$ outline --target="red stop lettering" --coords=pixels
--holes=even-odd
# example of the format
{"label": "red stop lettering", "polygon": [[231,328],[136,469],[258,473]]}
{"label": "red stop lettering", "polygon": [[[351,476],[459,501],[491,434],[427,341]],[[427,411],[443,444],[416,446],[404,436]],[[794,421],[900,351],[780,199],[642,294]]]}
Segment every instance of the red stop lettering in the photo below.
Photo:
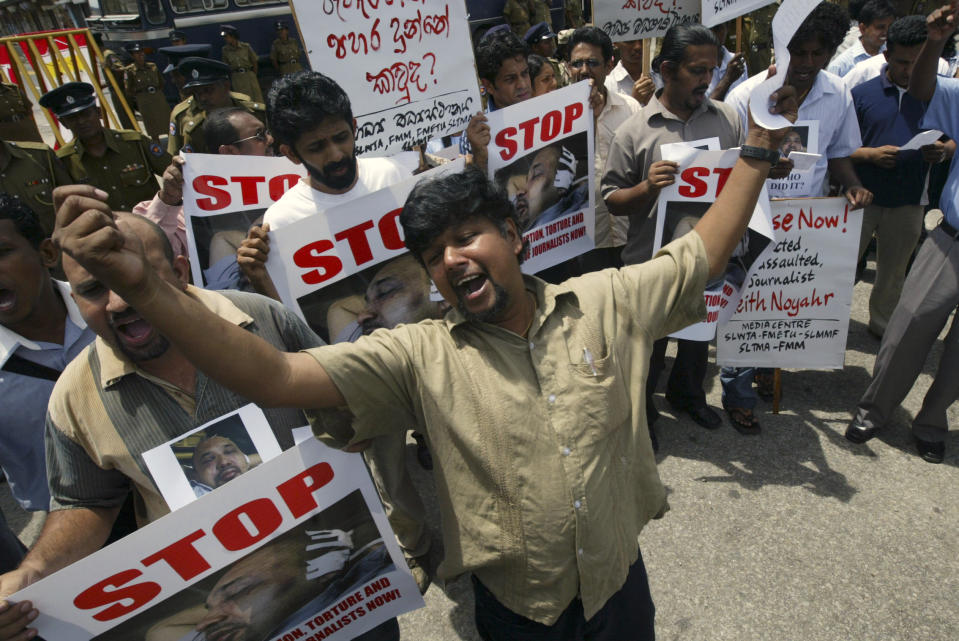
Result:
{"label": "red stop lettering", "polygon": [[261,176],[236,176],[231,178],[231,182],[240,183],[242,203],[245,205],[257,204],[258,200],[257,184],[265,182],[265,178]]}
{"label": "red stop lettering", "polygon": [[584,111],[583,103],[572,103],[574,104],[567,105],[564,110],[564,122],[563,133],[568,135],[572,130],[573,122],[583,115]]}
{"label": "red stop lettering", "polygon": [[[266,498],[261,498],[249,502],[231,511],[219,519],[212,528],[212,532],[220,542],[227,550],[236,551],[244,549],[261,540],[279,528],[284,519],[272,501]],[[256,530],[251,532],[240,517],[245,516]]]}
{"label": "red stop lettering", "polygon": [[718,196],[721,192],[725,184],[728,177],[732,170],[732,167],[724,168],[720,168],[718,167],[713,169],[713,173],[718,174],[719,178],[718,182],[716,195]]}
{"label": "red stop lettering", "polygon": [[300,276],[304,283],[311,285],[316,285],[334,276],[342,270],[342,262],[336,255],[327,255],[323,253],[335,248],[331,241],[324,239],[307,244],[294,252],[293,261],[299,267],[311,270]]}
{"label": "red stop lettering", "polygon": [[285,175],[276,176],[270,179],[268,186],[269,196],[272,201],[277,201],[284,193],[290,189],[299,181],[300,177],[296,174],[283,174]]}
{"label": "red stop lettering", "polygon": [[197,205],[201,210],[212,211],[226,207],[230,204],[231,200],[229,192],[223,189],[219,189],[214,185],[225,186],[229,183],[226,179],[219,176],[203,175],[195,178],[193,182],[193,187],[196,192],[212,198],[197,198]]}
{"label": "red stop lettering", "polygon": [[546,143],[559,135],[563,122],[563,115],[558,111],[551,111],[544,115],[541,132],[541,140]]}
{"label": "red stop lettering", "polygon": [[347,240],[357,266],[361,265],[373,259],[372,253],[366,233],[367,230],[374,228],[374,223],[371,221],[366,221],[355,226],[339,232],[333,236],[338,241],[345,239]]}
{"label": "red stop lettering", "polygon": [[[110,606],[93,615],[94,619],[100,621],[109,621],[125,615],[141,607],[160,594],[162,588],[159,584],[149,581],[130,585],[126,584],[142,575],[141,571],[134,569],[129,569],[113,575],[86,589],[76,596],[73,602],[78,609],[88,610],[107,605]],[[119,603],[127,600],[126,604]]]}
{"label": "red stop lettering", "polygon": [[500,155],[503,160],[508,160],[514,156],[518,149],[517,143],[512,138],[517,134],[517,130],[513,127],[506,127],[498,132],[495,137],[496,145],[501,148]]}
{"label": "red stop lettering", "polygon": [[327,484],[333,479],[334,475],[333,469],[329,464],[324,462],[312,466],[301,473],[277,486],[277,490],[284,500],[294,518],[299,518],[319,506],[313,493]]}
{"label": "red stop lettering", "polygon": [[399,250],[404,249],[405,245],[398,222],[398,218],[402,212],[402,208],[397,208],[384,215],[378,222],[378,228],[385,248],[389,250]]}
{"label": "red stop lettering", "polygon": [[183,580],[189,580],[212,567],[193,545],[193,542],[205,536],[204,530],[200,529],[191,533],[172,544],[141,560],[144,566],[149,566],[161,560],[166,562]]}
{"label": "red stop lettering", "polygon": [[680,195],[689,198],[701,197],[707,193],[708,186],[706,182],[700,178],[710,175],[709,169],[702,167],[689,167],[681,173],[681,180],[688,184],[679,186],[678,191]]}

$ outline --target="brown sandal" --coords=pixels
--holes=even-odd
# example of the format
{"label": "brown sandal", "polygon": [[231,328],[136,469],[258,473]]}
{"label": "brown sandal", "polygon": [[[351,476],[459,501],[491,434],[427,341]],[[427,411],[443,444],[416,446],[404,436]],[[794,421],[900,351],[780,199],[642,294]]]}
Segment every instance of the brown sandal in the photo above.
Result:
{"label": "brown sandal", "polygon": [[732,425],[738,432],[744,435],[755,435],[761,432],[759,420],[754,417],[752,409],[737,407],[724,408]]}

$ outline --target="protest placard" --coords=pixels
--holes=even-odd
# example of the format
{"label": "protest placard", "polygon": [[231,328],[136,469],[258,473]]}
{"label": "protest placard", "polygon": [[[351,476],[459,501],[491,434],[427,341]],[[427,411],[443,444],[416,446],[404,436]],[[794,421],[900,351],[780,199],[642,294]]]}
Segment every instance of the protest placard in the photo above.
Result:
{"label": "protest placard", "polygon": [[[766,183],[770,198],[791,198],[821,196],[823,193],[813,193],[818,186],[814,184],[816,175],[815,162],[810,156],[804,156],[802,160],[806,166],[800,165],[798,161],[794,159],[794,168],[787,177],[780,179],[769,179]],[[800,120],[793,124],[790,130],[786,133],[780,146],[781,156],[791,157],[791,154],[819,154],[819,121],[813,120]]]}
{"label": "protest placard", "polygon": [[839,368],[843,366],[863,210],[849,210],[846,198],[807,198],[771,201],[771,209],[775,238],[753,262],[746,275],[735,313],[720,327],[717,338],[717,362],[723,365],[805,368]]}
{"label": "protest placard", "polygon": [[249,404],[205,424],[143,453],[143,458],[152,478],[171,511],[175,511],[198,497],[208,493],[262,463],[280,454],[281,448],[262,410],[255,405]]}
{"label": "protest placard", "polygon": [[[701,150],[683,153],[681,147],[673,147],[672,157],[678,158],[679,167],[675,182],[661,190],[658,199],[654,251],[690,231],[714,201],[723,188],[730,173],[739,156],[739,150]],[[742,281],[749,267],[770,241],[773,235],[767,192],[763,187],[752,215],[747,232],[734,251],[725,275],[707,283],[704,298],[707,309],[707,319],[675,333],[671,337],[689,340],[708,341],[715,337],[717,324],[732,313]],[[705,140],[686,143],[693,148],[711,142]]]}
{"label": "protest placard", "polygon": [[270,232],[270,252],[266,266],[284,304],[297,311],[321,337],[329,342],[353,340],[379,326],[382,320],[380,310],[384,278],[397,285],[388,292],[394,300],[401,298],[406,301],[401,322],[416,322],[439,313],[436,305],[428,305],[430,284],[424,270],[407,252],[398,218],[407,196],[417,182],[430,179],[448,172],[462,171],[465,162],[461,159],[398,182],[393,185]]}
{"label": "protest placard", "polygon": [[708,27],[712,27],[734,19],[738,17],[775,2],[775,0],[702,0],[702,24]]}
{"label": "protest placard", "polygon": [[203,154],[188,154],[184,165],[183,206],[186,230],[190,252],[191,269],[195,283],[199,286],[211,289],[227,288],[239,278],[239,272],[236,263],[236,251],[252,225],[261,223],[264,212],[307,173],[303,166],[295,164],[284,157],[261,157]]}
{"label": "protest placard", "polygon": [[311,637],[334,641],[351,638],[391,618],[424,604],[415,582],[407,570],[361,456],[330,449],[315,439],[309,439],[193,502],[10,597],[11,602],[30,600],[41,614],[32,624],[45,639],[96,640],[231,638],[262,640]]}
{"label": "protest placard", "polygon": [[359,154],[386,155],[464,129],[472,115],[482,108],[478,91],[465,0],[406,0],[402,2],[352,2],[348,0],[291,0],[311,66],[335,79],[349,96],[357,122],[356,143]]}
{"label": "protest placard", "polygon": [[700,0],[593,0],[594,24],[606,32],[614,42],[663,36],[670,27],[679,24],[691,24],[700,22],[701,4]]}
{"label": "protest placard", "polygon": [[492,139],[488,147],[488,175],[506,191],[515,204],[524,241],[528,244],[522,271],[536,273],[594,248],[595,197],[594,182],[594,122],[588,101],[589,85],[585,81],[493,112],[487,115]]}

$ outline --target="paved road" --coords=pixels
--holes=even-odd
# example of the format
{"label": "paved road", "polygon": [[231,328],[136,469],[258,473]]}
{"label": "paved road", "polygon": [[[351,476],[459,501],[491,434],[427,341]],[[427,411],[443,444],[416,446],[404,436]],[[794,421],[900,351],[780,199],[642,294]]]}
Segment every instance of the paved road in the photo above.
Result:
{"label": "paved road", "polygon": [[[714,432],[701,429],[686,417],[674,418],[659,395],[660,468],[672,509],[664,519],[651,523],[640,537],[657,609],[657,633],[660,640],[717,641],[769,640],[840,641],[856,640],[911,641],[957,641],[959,631],[959,430],[950,433],[946,462],[936,467],[917,458],[906,428],[932,378],[929,366],[885,433],[865,446],[850,445],[842,436],[851,411],[869,379],[878,342],[866,332],[868,282],[856,286],[845,369],[834,371],[785,371],[782,413],[773,415],[761,404],[762,435],[745,438],[726,425]],[[459,580],[442,590],[434,585],[426,595],[427,607],[400,618],[404,639],[422,641],[477,640],[472,624],[472,598],[467,581]],[[12,507],[7,491],[0,490],[3,510],[17,528],[24,526],[26,515]],[[408,455],[423,494],[433,491],[430,477],[417,468],[410,444]],[[709,402],[719,405],[719,384],[714,367],[710,372]],[[36,518],[23,532],[24,539],[34,537],[40,522]],[[954,405],[948,414],[953,425],[959,425],[959,406]],[[937,344],[929,362],[937,363],[942,344]],[[429,501],[435,519],[435,502]]]}

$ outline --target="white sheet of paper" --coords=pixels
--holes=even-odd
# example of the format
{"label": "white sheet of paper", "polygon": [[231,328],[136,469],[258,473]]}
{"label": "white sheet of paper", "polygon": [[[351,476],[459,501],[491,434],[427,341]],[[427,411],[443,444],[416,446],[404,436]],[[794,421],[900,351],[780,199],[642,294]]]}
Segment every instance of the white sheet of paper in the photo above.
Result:
{"label": "white sheet of paper", "polygon": [[798,28],[822,0],[784,0],[773,18],[772,27],[777,74],[765,80],[754,89],[750,97],[750,110],[754,121],[766,129],[778,129],[791,126],[788,120],[781,115],[769,113],[769,96],[783,86],[790,59],[788,44]]}
{"label": "white sheet of paper", "polygon": [[917,150],[924,146],[934,143],[943,135],[943,132],[936,130],[929,130],[919,133],[906,143],[899,147],[900,151],[911,150]]}
{"label": "white sheet of paper", "polygon": [[701,150],[706,150],[719,151],[721,147],[718,137],[711,137],[693,141],[687,141],[671,143],[665,143],[660,146],[660,152],[663,160],[672,161],[684,166],[687,160],[698,154]]}
{"label": "white sheet of paper", "polygon": [[795,172],[796,171],[804,171],[813,167],[821,156],[822,155],[812,153],[793,151],[786,157],[793,162]]}

